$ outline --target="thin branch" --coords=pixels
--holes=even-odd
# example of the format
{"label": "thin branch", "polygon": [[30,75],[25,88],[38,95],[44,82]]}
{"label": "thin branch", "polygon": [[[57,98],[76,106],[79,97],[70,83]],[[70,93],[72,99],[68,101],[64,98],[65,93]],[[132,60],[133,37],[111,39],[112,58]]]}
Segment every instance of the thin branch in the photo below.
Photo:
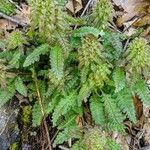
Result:
{"label": "thin branch", "polygon": [[48,127],[45,119],[45,115],[44,108],[42,102],[42,100],[39,88],[38,84],[38,80],[34,69],[33,70],[33,77],[35,84],[37,94],[38,98],[38,100],[40,107],[41,112],[43,116],[43,121],[45,129],[48,142],[49,148],[49,150],[52,150],[50,137]]}
{"label": "thin branch", "polygon": [[17,7],[22,13],[22,11],[21,7],[11,0],[7,0],[14,5],[15,5],[16,9]]}
{"label": "thin branch", "polygon": [[68,148],[61,146],[59,146],[60,149],[65,150],[70,150]]}
{"label": "thin branch", "polygon": [[3,18],[15,23],[19,25],[23,26],[23,27],[28,25],[28,23],[23,21],[24,20],[18,20],[17,18],[13,17],[11,17],[1,12],[0,13],[0,17],[4,17]]}

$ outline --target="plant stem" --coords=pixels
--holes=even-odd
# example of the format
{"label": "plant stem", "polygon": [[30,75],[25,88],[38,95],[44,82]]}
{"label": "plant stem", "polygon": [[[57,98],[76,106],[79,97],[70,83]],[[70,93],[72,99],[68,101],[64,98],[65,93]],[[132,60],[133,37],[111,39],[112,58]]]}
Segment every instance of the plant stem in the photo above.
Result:
{"label": "plant stem", "polygon": [[38,83],[38,81],[35,70],[34,69],[32,70],[33,76],[33,77],[35,84],[37,95],[40,108],[43,118],[43,121],[46,133],[48,143],[49,149],[50,150],[52,150],[50,137],[48,127],[46,122],[44,108],[42,102],[42,100],[39,88]]}

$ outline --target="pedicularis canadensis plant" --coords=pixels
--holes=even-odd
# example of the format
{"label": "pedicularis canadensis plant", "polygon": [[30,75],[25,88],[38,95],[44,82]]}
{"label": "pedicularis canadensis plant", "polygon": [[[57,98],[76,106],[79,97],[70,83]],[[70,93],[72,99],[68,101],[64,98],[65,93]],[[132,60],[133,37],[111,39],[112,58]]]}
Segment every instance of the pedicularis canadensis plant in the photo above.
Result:
{"label": "pedicularis canadensis plant", "polygon": [[[127,119],[134,123],[137,121],[133,97],[136,96],[143,102],[143,105],[150,106],[149,90],[146,81],[149,77],[150,59],[150,47],[145,39],[137,37],[130,37],[130,43],[127,48],[123,48],[123,44],[129,37],[118,33],[114,33],[108,26],[109,22],[112,18],[113,12],[111,4],[106,0],[98,0],[92,11],[88,16],[81,18],[74,18],[68,15],[64,7],[55,0],[30,0],[29,3],[32,9],[31,16],[31,24],[26,31],[13,31],[7,38],[2,41],[0,47],[4,51],[0,53],[0,68],[1,72],[0,77],[0,104],[1,106],[13,97],[17,92],[26,97],[34,104],[32,110],[32,125],[35,127],[39,126],[42,120],[43,114],[50,117],[54,127],[58,128],[59,132],[53,143],[53,148],[71,138],[76,141],[71,148],[73,150],[116,150],[121,148],[110,138],[108,133],[115,131],[125,133],[125,129],[124,120]],[[87,108],[91,113],[92,122],[86,122],[85,115]],[[77,25],[77,29],[73,28]]]}

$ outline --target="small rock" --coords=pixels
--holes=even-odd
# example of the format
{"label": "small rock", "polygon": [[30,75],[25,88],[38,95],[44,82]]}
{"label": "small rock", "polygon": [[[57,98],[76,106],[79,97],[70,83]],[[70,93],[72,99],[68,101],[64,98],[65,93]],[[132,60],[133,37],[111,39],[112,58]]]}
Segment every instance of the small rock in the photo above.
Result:
{"label": "small rock", "polygon": [[150,150],[150,146],[146,146],[141,149],[139,150]]}

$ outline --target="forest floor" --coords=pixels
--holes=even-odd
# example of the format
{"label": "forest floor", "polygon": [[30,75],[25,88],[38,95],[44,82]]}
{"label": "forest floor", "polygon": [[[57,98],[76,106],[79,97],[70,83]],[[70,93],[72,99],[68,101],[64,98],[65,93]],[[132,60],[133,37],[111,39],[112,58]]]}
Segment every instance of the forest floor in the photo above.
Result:
{"label": "forest floor", "polygon": [[[143,33],[140,36],[150,42],[150,0],[112,0],[111,2],[114,8],[113,21],[109,23],[109,27],[117,33],[121,33],[126,35],[131,36],[139,31]],[[24,144],[22,147],[23,150],[37,149],[38,145],[45,142],[44,135],[44,127],[43,123],[38,129],[32,129],[23,125],[19,121],[19,127],[15,128],[15,133],[10,133],[10,127],[13,123],[16,124],[16,119],[18,125],[18,120],[23,112],[22,111],[22,107],[26,107],[30,112],[30,107],[26,98],[19,96],[21,95],[16,95],[12,102],[8,104],[0,110],[0,150],[8,150],[8,145],[12,144],[20,133],[21,131],[22,136],[29,136],[25,133],[30,129],[30,144]],[[150,150],[150,109],[143,105],[138,98],[134,100],[136,108],[136,112],[138,117],[138,122],[135,124],[133,124],[129,121],[125,121],[126,126],[128,131],[126,135],[122,135],[115,133],[112,136],[116,141],[122,145],[122,150]],[[2,39],[11,32],[15,30],[21,30],[26,27],[30,25],[30,20],[29,16],[30,16],[31,9],[25,0],[10,0],[9,2],[13,4],[15,8],[11,10],[5,11],[1,11],[1,5],[0,8],[0,32],[5,33],[5,36],[1,36],[0,39]],[[66,8],[68,13],[76,17],[83,16],[90,11],[96,0],[68,0],[64,7]],[[63,145],[58,148],[61,150],[69,150]],[[9,149],[16,150],[15,145],[16,143]],[[56,134],[53,130],[52,136],[54,139]],[[5,138],[7,133],[10,137]],[[128,41],[124,45],[126,48]],[[34,136],[37,132],[39,136]],[[146,83],[150,84],[150,80]],[[28,139],[28,137],[24,137],[24,139]],[[13,11],[10,14],[9,11]],[[46,121],[49,122],[49,120]],[[4,124],[1,123],[4,122]]]}

